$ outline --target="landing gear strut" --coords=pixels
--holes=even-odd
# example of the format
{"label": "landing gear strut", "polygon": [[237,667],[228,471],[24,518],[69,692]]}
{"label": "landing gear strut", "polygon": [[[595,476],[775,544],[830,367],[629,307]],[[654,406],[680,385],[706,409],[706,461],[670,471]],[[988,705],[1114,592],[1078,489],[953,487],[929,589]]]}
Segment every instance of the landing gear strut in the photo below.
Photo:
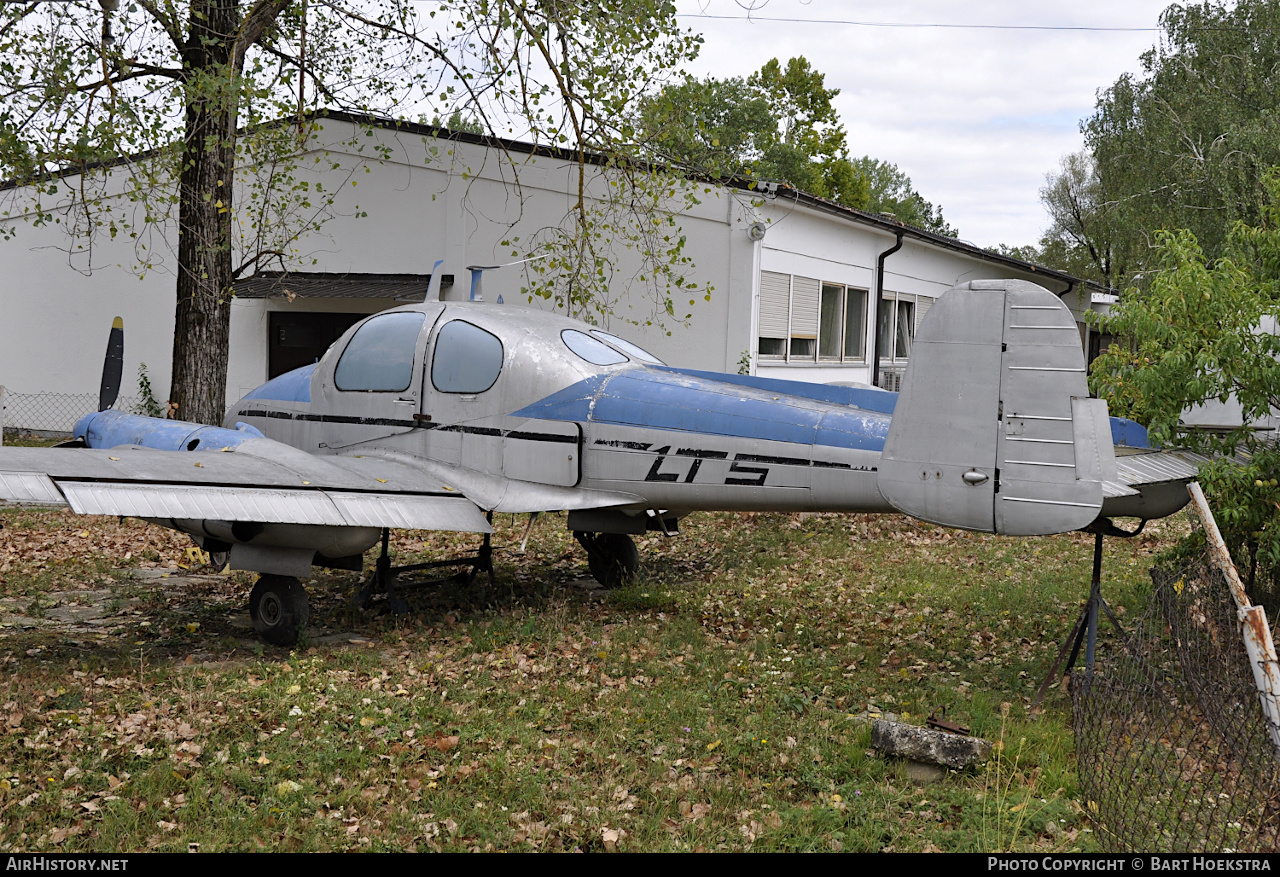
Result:
{"label": "landing gear strut", "polygon": [[255,630],[264,641],[274,645],[293,646],[309,620],[309,603],[304,587],[299,579],[289,576],[262,574],[252,589],[249,600],[249,611]]}
{"label": "landing gear strut", "polygon": [[604,589],[613,589],[629,582],[639,569],[639,554],[634,542],[629,535],[614,533],[593,533],[574,530],[574,536],[587,552],[589,569],[593,577]]}
{"label": "landing gear strut", "polygon": [[[355,603],[361,609],[367,609],[376,593],[386,593],[389,607],[394,614],[404,614],[410,609],[403,595],[406,590],[449,583],[466,586],[472,585],[480,572],[487,572],[490,586],[494,585],[493,552],[490,533],[484,534],[482,544],[475,554],[462,556],[451,559],[397,567],[392,565],[389,550],[389,529],[383,529],[381,539],[381,552],[376,564],[375,571],[356,596]],[[468,568],[453,575],[397,584],[397,576],[404,573],[433,570],[461,566]],[[492,512],[485,516],[492,523]]]}

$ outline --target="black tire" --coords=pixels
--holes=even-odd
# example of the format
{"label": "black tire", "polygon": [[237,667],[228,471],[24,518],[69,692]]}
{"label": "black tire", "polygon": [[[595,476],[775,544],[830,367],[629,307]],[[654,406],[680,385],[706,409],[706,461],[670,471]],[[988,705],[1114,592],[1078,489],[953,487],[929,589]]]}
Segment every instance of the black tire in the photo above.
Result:
{"label": "black tire", "polygon": [[593,577],[604,589],[613,589],[630,582],[634,577],[639,568],[639,553],[632,538],[627,534],[602,533],[587,535],[586,540],[581,540],[588,551],[588,566]]}
{"label": "black tire", "polygon": [[296,644],[309,619],[309,603],[303,584],[295,577],[265,574],[260,576],[250,594],[249,609],[255,631],[266,642],[274,645],[289,646]]}

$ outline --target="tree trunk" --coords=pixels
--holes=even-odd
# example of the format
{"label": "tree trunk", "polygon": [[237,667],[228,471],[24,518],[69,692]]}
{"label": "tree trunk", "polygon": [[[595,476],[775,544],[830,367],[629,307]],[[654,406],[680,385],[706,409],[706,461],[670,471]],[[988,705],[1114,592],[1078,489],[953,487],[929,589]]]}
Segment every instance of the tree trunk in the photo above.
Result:
{"label": "tree trunk", "polygon": [[179,244],[172,382],[169,399],[173,418],[220,425],[225,409],[232,285],[231,228],[233,179],[238,101],[232,48],[239,21],[237,0],[192,0],[189,34],[183,53],[186,70],[188,95],[179,183]]}

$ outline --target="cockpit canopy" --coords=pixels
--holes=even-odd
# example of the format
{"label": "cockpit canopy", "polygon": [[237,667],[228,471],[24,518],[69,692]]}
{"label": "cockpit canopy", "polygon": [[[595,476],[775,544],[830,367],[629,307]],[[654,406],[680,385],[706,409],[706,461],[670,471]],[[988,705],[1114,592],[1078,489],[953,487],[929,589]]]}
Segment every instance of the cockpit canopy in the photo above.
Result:
{"label": "cockpit canopy", "polygon": [[483,394],[496,386],[508,367],[521,372],[520,390],[543,393],[553,391],[604,369],[634,365],[662,365],[657,357],[612,333],[544,311],[484,304],[429,303],[374,315],[356,326],[333,346],[325,361],[336,355],[332,386],[341,392],[368,393],[412,393],[417,380],[426,392],[467,395]]}

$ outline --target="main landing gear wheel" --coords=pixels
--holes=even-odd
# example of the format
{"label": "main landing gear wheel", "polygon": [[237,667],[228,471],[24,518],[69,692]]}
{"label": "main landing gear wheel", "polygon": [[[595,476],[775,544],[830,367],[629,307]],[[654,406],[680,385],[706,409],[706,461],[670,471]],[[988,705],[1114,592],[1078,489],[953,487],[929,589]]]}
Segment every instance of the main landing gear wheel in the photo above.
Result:
{"label": "main landing gear wheel", "polygon": [[589,569],[593,577],[604,589],[614,589],[632,580],[639,568],[639,553],[632,538],[626,534],[606,533],[589,533],[575,530],[574,536],[587,552]]}
{"label": "main landing gear wheel", "polygon": [[249,600],[249,610],[255,631],[266,642],[274,645],[293,646],[309,620],[309,603],[304,587],[299,579],[289,576],[262,574],[252,589]]}

